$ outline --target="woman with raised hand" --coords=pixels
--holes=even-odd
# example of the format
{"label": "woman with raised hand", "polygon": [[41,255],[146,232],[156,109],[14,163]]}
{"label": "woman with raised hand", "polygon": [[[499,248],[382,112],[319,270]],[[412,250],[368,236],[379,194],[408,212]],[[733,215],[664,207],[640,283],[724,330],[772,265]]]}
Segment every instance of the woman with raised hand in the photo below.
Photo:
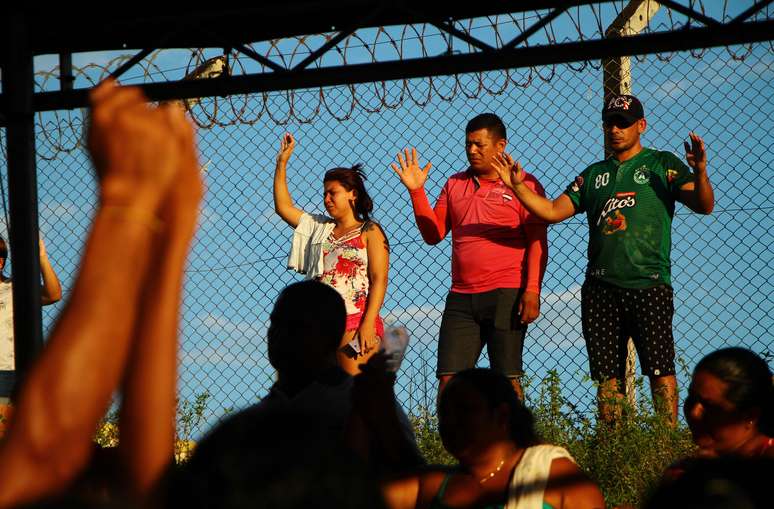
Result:
{"label": "woman with raised hand", "polygon": [[312,279],[316,279],[335,288],[343,297],[347,310],[346,328],[337,357],[342,368],[350,374],[358,374],[360,365],[379,349],[379,344],[384,335],[384,326],[379,314],[386,294],[389,262],[389,244],[381,227],[369,217],[374,205],[364,186],[365,176],[360,164],[349,168],[338,167],[328,170],[323,177],[323,202],[328,215],[313,215],[295,207],[287,186],[286,167],[297,141],[287,132],[282,137],[275,170],[273,193],[276,213],[289,225],[295,229],[288,266]]}
{"label": "woman with raised hand", "polygon": [[599,489],[577,466],[568,452],[560,447],[541,443],[534,429],[532,413],[517,398],[508,379],[501,374],[490,369],[475,368],[459,372],[440,394],[438,417],[440,433],[444,446],[460,463],[452,469],[429,469],[383,483],[383,491],[388,506],[392,509],[482,507],[504,507],[508,509],[588,509],[605,507],[604,499]]}

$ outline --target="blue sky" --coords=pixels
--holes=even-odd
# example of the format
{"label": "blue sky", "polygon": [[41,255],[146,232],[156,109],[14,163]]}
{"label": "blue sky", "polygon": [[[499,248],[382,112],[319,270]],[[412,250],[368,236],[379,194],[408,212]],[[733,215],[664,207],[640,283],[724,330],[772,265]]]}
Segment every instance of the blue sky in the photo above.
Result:
{"label": "blue sky", "polygon": [[[241,123],[199,131],[202,162],[208,162],[208,192],[188,270],[182,329],[181,398],[207,390],[212,394],[208,412],[215,417],[226,407],[243,407],[264,394],[274,375],[265,359],[264,337],[268,312],[279,289],[301,277],[284,270],[290,230],[274,215],[270,199],[273,162],[281,133],[289,129],[300,142],[289,167],[290,188],[297,203],[308,211],[322,211],[320,178],[327,167],[364,162],[377,214],[392,242],[391,282],[383,315],[410,328],[413,340],[398,382],[400,399],[412,410],[433,404],[437,332],[449,277],[450,238],[436,246],[424,246],[416,229],[406,192],[388,167],[397,149],[416,145],[422,158],[434,163],[426,189],[432,203],[448,175],[465,168],[462,130],[467,119],[483,110],[500,113],[509,129],[510,149],[543,184],[549,196],[556,196],[582,168],[602,157],[600,121],[601,73],[597,65],[566,65],[390,83],[377,85],[273,93],[232,100],[206,99],[193,112],[201,123],[216,110],[223,122],[235,119],[231,108],[247,107]],[[690,367],[707,351],[725,344],[744,344],[759,352],[771,350],[772,311],[772,202],[774,62],[771,44],[756,44],[745,60],[735,60],[726,48],[708,50],[700,56],[684,53],[633,59],[633,88],[644,104],[649,125],[644,144],[679,154],[688,130],[697,130],[709,144],[710,176],[716,188],[717,206],[712,217],[697,217],[679,205],[673,228],[673,280],[676,291],[675,333],[678,352]],[[580,331],[579,290],[585,267],[586,219],[580,216],[549,228],[551,256],[544,285],[541,317],[529,331],[525,347],[525,369],[539,379],[551,368],[559,371],[566,393],[584,408],[591,407],[593,386],[584,379],[587,361]],[[95,193],[87,157],[77,145],[81,135],[81,111],[42,115],[37,140],[41,227],[66,292],[70,289]],[[192,53],[180,49],[155,56],[152,79],[181,77]],[[77,56],[75,66],[108,62],[116,55],[92,54]],[[395,58],[395,48],[389,43],[376,46],[380,58]],[[427,53],[444,51],[441,37],[428,37]],[[62,305],[54,305],[44,313],[47,328]],[[51,57],[40,57],[36,70],[56,65]],[[385,41],[385,34],[363,33],[365,41]],[[293,53],[294,43],[279,43],[276,51]],[[126,83],[142,79],[142,73],[128,71]],[[591,31],[596,21],[587,14],[580,18]],[[405,53],[414,55],[422,48],[406,44]],[[558,23],[557,34],[571,29]]]}

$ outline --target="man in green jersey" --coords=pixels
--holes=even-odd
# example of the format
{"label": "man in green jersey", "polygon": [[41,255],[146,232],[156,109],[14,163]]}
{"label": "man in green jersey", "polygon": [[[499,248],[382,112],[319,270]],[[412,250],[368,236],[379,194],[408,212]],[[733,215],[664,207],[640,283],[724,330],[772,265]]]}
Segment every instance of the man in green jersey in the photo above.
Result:
{"label": "man in green jersey", "polygon": [[614,420],[617,415],[615,400],[623,396],[620,385],[626,353],[626,338],[632,337],[637,348],[643,373],[649,377],[653,395],[675,424],[677,413],[677,391],[674,366],[674,342],[672,332],[673,298],[670,274],[671,224],[676,200],[698,213],[709,214],[714,207],[714,195],[707,173],[706,153],[703,140],[693,132],[689,133],[690,143],[684,142],[688,167],[674,154],[642,147],[640,138],[647,126],[641,102],[631,95],[616,95],[608,101],[602,112],[604,135],[612,156],[588,167],[553,201],[535,194],[523,183],[524,169],[506,153],[493,164],[502,179],[531,213],[550,223],[556,223],[582,212],[586,213],[589,225],[588,268],[582,291],[582,314],[583,334],[587,345],[592,378],[599,382],[599,408],[602,419]]}

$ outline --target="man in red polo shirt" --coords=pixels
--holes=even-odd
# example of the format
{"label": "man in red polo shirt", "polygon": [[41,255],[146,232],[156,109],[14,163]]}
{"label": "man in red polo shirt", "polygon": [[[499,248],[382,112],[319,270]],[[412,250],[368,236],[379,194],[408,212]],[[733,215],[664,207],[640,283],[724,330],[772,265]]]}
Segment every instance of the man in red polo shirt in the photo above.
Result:
{"label": "man in red polo shirt", "polygon": [[[391,166],[409,191],[418,227],[426,244],[438,244],[450,230],[452,234],[452,287],[447,297],[440,331],[437,374],[440,392],[455,373],[474,366],[482,350],[486,344],[491,367],[509,377],[519,398],[523,398],[519,378],[522,374],[522,348],[527,325],[539,316],[539,294],[547,257],[546,224],[527,211],[503,183],[492,165],[492,159],[503,153],[507,144],[505,125],[497,115],[486,113],[471,119],[466,126],[466,153],[470,166],[464,171],[451,176],[443,188],[434,208],[430,206],[424,187],[431,163],[420,169],[416,148],[397,155],[398,163]],[[534,192],[544,196],[543,187],[530,175],[526,182]]]}

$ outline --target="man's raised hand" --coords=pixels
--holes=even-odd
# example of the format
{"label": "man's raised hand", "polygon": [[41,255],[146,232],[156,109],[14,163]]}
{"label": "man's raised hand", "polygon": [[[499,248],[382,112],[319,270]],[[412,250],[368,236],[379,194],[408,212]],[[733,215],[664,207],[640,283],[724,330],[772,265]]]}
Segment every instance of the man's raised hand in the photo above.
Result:
{"label": "man's raised hand", "polygon": [[686,160],[689,166],[696,172],[702,173],[706,172],[707,161],[707,157],[704,143],[701,137],[690,131],[689,136],[692,143],[684,142],[684,146],[686,154]]}
{"label": "man's raised hand", "polygon": [[175,185],[171,186],[160,207],[160,218],[168,226],[181,229],[187,236],[192,236],[196,228],[199,205],[204,193],[204,186],[202,180],[202,172],[196,147],[194,127],[185,116],[183,108],[179,104],[173,103],[165,106],[169,130],[177,140],[180,151],[180,168],[175,181]]}
{"label": "man's raised hand", "polygon": [[175,140],[170,136],[167,119],[169,114],[166,108],[154,108],[147,103],[147,99],[139,89],[131,87],[117,87],[114,81],[107,80],[92,90],[90,97],[92,108],[88,131],[88,146],[100,183],[100,198],[103,205],[126,205],[130,202],[141,203],[154,210],[179,171],[181,157],[180,150]]}
{"label": "man's raised hand", "polygon": [[410,191],[422,188],[427,179],[428,173],[433,164],[429,163],[423,168],[419,168],[418,155],[416,149],[412,148],[410,152],[408,148],[397,154],[397,160],[400,166],[392,162],[391,167],[400,178],[402,182],[406,187]]}
{"label": "man's raised hand", "polygon": [[492,161],[492,165],[493,167],[504,184],[512,189],[523,182],[525,178],[525,173],[519,162],[515,162],[510,155],[504,152],[495,156]]}

